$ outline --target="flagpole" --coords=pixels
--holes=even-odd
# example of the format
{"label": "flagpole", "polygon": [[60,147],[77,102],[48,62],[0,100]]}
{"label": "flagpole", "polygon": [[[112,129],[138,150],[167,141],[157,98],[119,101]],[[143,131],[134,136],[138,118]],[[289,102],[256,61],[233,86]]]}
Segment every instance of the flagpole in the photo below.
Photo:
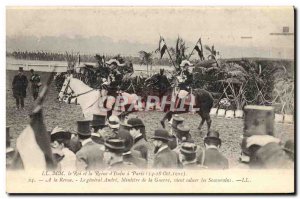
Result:
{"label": "flagpole", "polygon": [[197,44],[199,43],[200,39],[201,38],[199,38],[195,45],[188,58],[188,60],[189,60]]}
{"label": "flagpole", "polygon": [[173,60],[169,51],[166,43],[163,37],[162,39],[164,42],[166,46],[166,49],[171,60],[174,67],[177,68]]}

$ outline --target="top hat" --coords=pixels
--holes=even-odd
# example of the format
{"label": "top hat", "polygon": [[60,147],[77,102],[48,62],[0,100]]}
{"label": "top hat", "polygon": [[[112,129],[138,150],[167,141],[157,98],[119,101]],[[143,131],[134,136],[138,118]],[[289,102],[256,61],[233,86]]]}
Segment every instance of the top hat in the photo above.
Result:
{"label": "top hat", "polygon": [[91,135],[90,122],[91,121],[85,120],[80,120],[82,121],[77,121],[77,133],[81,135],[87,136]]}
{"label": "top hat", "polygon": [[197,147],[194,143],[190,142],[183,142],[180,148],[180,152],[184,153],[185,154],[196,154]]}
{"label": "top hat", "polygon": [[221,139],[219,137],[219,132],[215,130],[212,130],[208,132],[206,137],[204,139],[204,143],[210,140],[213,140],[217,142],[219,146],[220,144],[221,146]]}
{"label": "top hat", "polygon": [[115,129],[119,128],[120,125],[120,121],[118,117],[114,115],[113,115],[109,117],[108,124],[109,127]]}
{"label": "top hat", "polygon": [[51,131],[50,135],[51,139],[51,143],[52,142],[56,140],[67,140],[71,139],[71,133],[57,126]]}
{"label": "top hat", "polygon": [[125,148],[125,141],[121,139],[117,138],[109,138],[111,139],[107,139],[104,144],[106,149],[109,151],[114,152],[120,153],[124,152]]}
{"label": "top hat", "polygon": [[181,67],[186,66],[192,66],[194,65],[187,60],[182,60],[181,64],[180,65]]}
{"label": "top hat", "polygon": [[172,117],[172,122],[171,126],[176,129],[177,129],[177,127],[178,125],[183,123],[184,119],[184,118],[177,115],[176,115]]}
{"label": "top hat", "polygon": [[124,143],[125,147],[124,152],[130,151],[130,150],[133,145],[134,141],[132,136],[130,135],[129,131],[125,130],[126,129],[121,129],[120,131],[119,129],[118,135],[120,139],[124,140]]}
{"label": "top hat", "polygon": [[23,72],[23,67],[19,67],[19,71],[22,72]]}
{"label": "top hat", "polygon": [[91,120],[91,127],[94,127],[105,126],[106,118],[107,117],[103,115],[93,114],[93,120]]}
{"label": "top hat", "polygon": [[163,129],[157,129],[156,131],[155,129],[154,136],[150,139],[159,140],[166,141],[170,141],[170,139],[169,132],[167,130]]}

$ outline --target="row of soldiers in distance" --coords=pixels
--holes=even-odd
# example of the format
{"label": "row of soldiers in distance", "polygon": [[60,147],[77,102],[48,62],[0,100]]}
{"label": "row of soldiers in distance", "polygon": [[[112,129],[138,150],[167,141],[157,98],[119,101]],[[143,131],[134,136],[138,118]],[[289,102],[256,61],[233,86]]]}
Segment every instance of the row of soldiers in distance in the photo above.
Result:
{"label": "row of soldiers in distance", "polygon": [[[161,169],[172,168],[195,169],[229,169],[228,159],[219,151],[222,143],[218,132],[213,130],[208,132],[204,140],[204,148],[197,146],[194,142],[190,133],[190,129],[184,124],[184,119],[176,115],[173,117],[170,132],[164,129],[156,129],[152,138],[153,146],[147,141],[145,127],[143,121],[137,117],[130,118],[125,122],[121,124],[117,116],[111,116],[108,121],[108,125],[106,125],[106,116],[94,115],[93,121],[77,121],[77,133],[75,134],[57,127],[50,132],[52,151],[58,163],[58,170],[86,170],[109,169],[135,169],[156,168]],[[283,147],[279,144],[280,140],[272,136],[266,135],[252,135],[242,144],[242,148],[247,148],[249,152],[250,160],[249,164],[238,168],[272,168],[286,168],[293,165],[294,155],[294,142],[288,141]],[[154,151],[154,158],[152,162],[149,157]]]}

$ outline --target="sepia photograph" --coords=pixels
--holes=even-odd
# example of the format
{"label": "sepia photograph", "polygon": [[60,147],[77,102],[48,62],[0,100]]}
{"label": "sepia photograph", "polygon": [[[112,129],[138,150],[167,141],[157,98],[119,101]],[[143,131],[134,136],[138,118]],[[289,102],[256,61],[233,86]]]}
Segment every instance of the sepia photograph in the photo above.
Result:
{"label": "sepia photograph", "polygon": [[114,194],[118,193],[213,194],[220,193],[243,194],[248,193],[291,194],[295,193],[295,85],[295,10],[294,6],[276,7],[140,7],[128,6],[120,7],[74,6],[46,7],[6,6],[6,190],[7,194],[24,193],[81,193]]}

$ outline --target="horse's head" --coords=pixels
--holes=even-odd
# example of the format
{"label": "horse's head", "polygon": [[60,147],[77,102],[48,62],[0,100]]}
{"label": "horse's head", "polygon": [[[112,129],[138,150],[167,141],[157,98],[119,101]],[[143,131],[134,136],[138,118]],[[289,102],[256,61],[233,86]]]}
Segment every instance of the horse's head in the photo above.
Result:
{"label": "horse's head", "polygon": [[62,101],[69,98],[70,97],[71,97],[74,92],[70,86],[71,78],[72,80],[72,75],[66,77],[60,92],[59,93],[58,97],[59,101]]}

